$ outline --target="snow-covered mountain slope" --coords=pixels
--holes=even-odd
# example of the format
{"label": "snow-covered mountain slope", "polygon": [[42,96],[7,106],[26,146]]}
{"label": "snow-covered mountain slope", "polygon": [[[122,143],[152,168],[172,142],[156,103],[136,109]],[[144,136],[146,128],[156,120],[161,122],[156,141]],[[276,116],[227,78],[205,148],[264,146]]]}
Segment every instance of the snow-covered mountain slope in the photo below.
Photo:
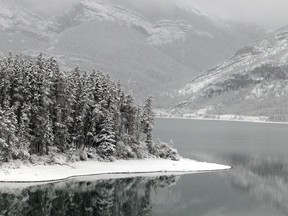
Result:
{"label": "snow-covered mountain slope", "polygon": [[226,61],[222,64],[195,79],[190,83],[178,90],[177,94],[187,99],[176,107],[174,112],[183,113],[196,113],[200,110],[206,109],[205,114],[233,114],[258,115],[271,117],[272,120],[288,120],[288,112],[283,109],[288,103],[288,28],[282,28],[282,29],[268,36],[264,39],[256,42],[237,51],[234,56]]}
{"label": "snow-covered mountain slope", "polygon": [[[51,31],[61,32],[72,27],[76,28],[80,25],[88,22],[107,23],[115,23],[128,26],[134,30],[134,34],[141,34],[143,38],[151,47],[155,47],[176,61],[200,72],[209,68],[232,55],[232,53],[240,47],[249,43],[258,37],[263,31],[258,29],[238,24],[221,21],[202,14],[199,12],[183,6],[175,6],[167,12],[163,13],[162,8],[156,8],[148,13],[146,10],[133,7],[128,0],[115,1],[113,0],[84,0],[73,6],[65,13],[54,18],[49,28]],[[116,33],[117,28],[113,29]]]}
{"label": "snow-covered mountain slope", "polygon": [[50,53],[55,54],[65,55],[69,66],[78,65],[85,68],[92,67],[101,68],[108,72],[116,79],[122,80],[125,85],[137,92],[162,86],[172,82],[184,83],[187,77],[196,77],[204,70],[215,65],[229,56],[238,48],[258,37],[262,30],[217,20],[202,14],[197,11],[178,6],[174,6],[164,13],[162,8],[153,7],[148,13],[146,9],[136,7],[127,0],[84,0],[73,6],[63,14],[58,15],[51,20],[48,30],[53,32],[57,35],[48,49]]}
{"label": "snow-covered mountain slope", "polygon": [[[90,22],[77,27],[67,30],[60,35],[51,52],[57,53],[69,57],[69,61],[68,65],[72,66],[77,64],[86,69],[93,67],[97,68],[101,68],[108,72],[115,79],[120,79],[125,85],[138,91],[152,86],[159,85],[192,75],[194,71],[180,64],[158,50],[143,41],[143,35],[134,33],[133,29],[126,26],[120,26],[114,23],[96,23]],[[81,34],[84,30],[87,34]],[[74,41],[80,41],[79,43]]]}
{"label": "snow-covered mountain slope", "polygon": [[0,47],[0,52],[7,54],[8,51],[20,52],[24,50],[33,48],[37,48],[41,49],[46,47],[49,39],[51,35],[45,31],[47,25],[47,21],[32,13],[28,11],[20,5],[14,0],[0,0],[0,38],[1,42]]}
{"label": "snow-covered mountain slope", "polygon": [[125,24],[147,35],[147,41],[150,45],[159,46],[173,43],[173,42],[178,40],[185,41],[186,34],[194,31],[194,33],[202,36],[213,37],[207,32],[203,32],[195,30],[193,28],[187,21],[183,20],[168,20],[164,19],[153,23],[143,16],[135,11],[128,9],[116,4],[114,4],[106,0],[82,0],[79,4],[75,5],[68,11],[64,14],[60,16],[54,18],[54,24],[50,25],[51,30],[58,31],[59,32],[72,27],[89,21],[110,22],[115,22],[119,24]]}
{"label": "snow-covered mountain slope", "polygon": [[31,13],[22,7],[14,0],[1,0],[0,3],[1,4],[0,11],[0,28],[3,30],[14,32],[20,32],[32,34],[36,35],[39,37],[45,37],[44,30],[46,28],[47,22],[41,18]]}
{"label": "snow-covered mountain slope", "polygon": [[185,41],[186,32],[193,31],[192,26],[184,20],[161,20],[155,24],[151,23],[144,17],[140,14],[135,11],[133,11],[116,4],[112,4],[111,2],[104,0],[82,0],[79,4],[75,5],[68,11],[64,14],[60,16],[55,17],[53,21],[49,27],[49,29],[53,31],[60,32],[64,30],[90,21],[107,22],[116,23],[120,25],[126,25],[138,31],[147,36],[147,43],[151,45],[158,46],[170,44],[176,41]]}
{"label": "snow-covered mountain slope", "polygon": [[28,5],[24,8],[22,4],[15,0],[0,0],[0,39],[4,39],[0,45],[0,52],[5,54],[10,50],[33,56],[41,51],[51,55],[58,56],[64,67],[73,68],[78,65],[82,68],[91,70],[91,68],[102,69],[111,75],[115,79],[120,79],[127,88],[131,88],[136,93],[146,94],[159,88],[164,89],[168,86],[180,86],[190,77],[194,78],[207,69],[217,64],[233,54],[237,48],[249,43],[264,32],[256,28],[218,20],[193,9],[179,5],[171,5],[168,9],[153,3],[147,6],[145,1],[136,4],[131,0],[82,0],[53,18],[38,18],[42,14],[35,15],[29,11]]}

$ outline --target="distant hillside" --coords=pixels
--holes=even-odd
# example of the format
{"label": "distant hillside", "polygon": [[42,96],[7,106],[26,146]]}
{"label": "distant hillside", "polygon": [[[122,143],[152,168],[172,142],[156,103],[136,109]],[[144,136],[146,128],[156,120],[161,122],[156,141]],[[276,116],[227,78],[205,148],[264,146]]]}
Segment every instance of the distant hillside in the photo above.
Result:
{"label": "distant hillside", "polygon": [[201,110],[203,115],[209,116],[211,114],[228,114],[260,116],[266,116],[275,121],[288,121],[288,109],[287,111],[288,99],[288,28],[282,28],[264,39],[256,42],[237,51],[234,56],[215,68],[200,76],[179,90],[177,94],[187,98],[173,110],[173,113],[184,114],[184,113],[197,114]]}

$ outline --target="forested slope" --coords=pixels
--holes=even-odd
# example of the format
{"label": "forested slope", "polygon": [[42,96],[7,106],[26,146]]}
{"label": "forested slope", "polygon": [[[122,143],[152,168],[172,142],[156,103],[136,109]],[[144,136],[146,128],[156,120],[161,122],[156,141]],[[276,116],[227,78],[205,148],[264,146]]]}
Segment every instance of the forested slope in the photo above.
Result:
{"label": "forested slope", "polygon": [[284,27],[257,41],[250,45],[238,50],[235,55],[221,64],[195,79],[182,88],[176,93],[185,99],[174,109],[174,113],[183,114],[197,114],[201,113],[206,116],[221,115],[227,115],[262,116],[271,121],[288,121],[287,103],[288,83],[288,27]]}

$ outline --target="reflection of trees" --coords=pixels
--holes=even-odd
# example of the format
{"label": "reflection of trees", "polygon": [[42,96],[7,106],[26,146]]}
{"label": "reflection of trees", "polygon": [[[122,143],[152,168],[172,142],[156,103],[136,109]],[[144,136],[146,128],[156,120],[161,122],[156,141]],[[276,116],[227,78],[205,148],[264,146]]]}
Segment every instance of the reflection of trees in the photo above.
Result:
{"label": "reflection of trees", "polygon": [[152,206],[151,205],[151,191],[161,187],[168,187],[177,181],[177,177],[173,176],[163,176],[152,178],[133,178],[121,179],[101,180],[93,182],[77,182],[73,181],[64,183],[51,184],[9,191],[0,191],[0,215],[7,216],[23,215],[24,216],[56,215],[67,216],[97,215],[102,216],[132,216],[137,215],[142,216],[151,215]]}

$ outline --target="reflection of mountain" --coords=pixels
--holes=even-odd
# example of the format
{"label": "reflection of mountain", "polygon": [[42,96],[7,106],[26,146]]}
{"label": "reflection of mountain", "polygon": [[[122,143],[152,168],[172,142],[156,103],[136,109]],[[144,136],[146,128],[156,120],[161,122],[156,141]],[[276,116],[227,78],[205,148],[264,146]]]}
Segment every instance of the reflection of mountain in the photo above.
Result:
{"label": "reflection of mountain", "polygon": [[269,206],[271,206],[286,215],[288,214],[288,178],[287,180],[288,172],[288,161],[274,158],[258,158],[256,157],[252,158],[245,156],[235,155],[229,158],[234,169],[227,173],[230,180],[232,180],[232,185],[238,190],[247,192],[255,199],[259,202],[265,203]]}
{"label": "reflection of mountain", "polygon": [[0,191],[0,215],[19,216],[17,215],[30,216],[51,215],[55,216],[66,215],[72,216],[87,215],[115,216],[122,215],[128,216],[143,215],[151,215],[152,208],[151,203],[151,190],[157,191],[159,187],[168,187],[177,181],[177,177],[173,176],[163,176],[152,178],[137,178],[104,180],[93,182],[76,182],[72,181],[47,185],[30,187],[25,189],[5,190]]}
{"label": "reflection of mountain", "polygon": [[[229,152],[228,154],[219,155],[217,156],[209,154],[196,154],[192,157],[202,161],[222,163],[231,165],[233,168],[226,172],[220,172],[210,176],[211,182],[205,178],[200,178],[201,183],[196,184],[198,176],[194,176],[192,184],[192,179],[187,179],[186,190],[188,190],[189,184],[192,188],[195,184],[198,188],[206,186],[208,192],[204,192],[210,197],[203,200],[205,200],[192,207],[197,213],[196,209],[204,205],[206,206],[206,210],[209,209],[210,214],[204,213],[204,211],[200,214],[192,214],[195,215],[228,215],[272,215],[276,216],[288,215],[288,177],[288,160],[283,156],[274,157],[270,157],[263,154],[263,156],[250,155],[245,153],[241,154],[233,153]],[[192,193],[190,190],[190,196],[196,197],[200,200],[203,199],[203,194],[197,194],[197,190],[195,188]],[[185,202],[186,208],[191,209],[192,204],[188,207],[188,202]],[[183,184],[182,177],[178,183],[178,185]],[[210,184],[215,185],[215,189],[211,187]],[[171,189],[173,190],[177,189],[177,185]],[[184,192],[180,195],[185,197]],[[218,205],[211,207],[218,202]],[[183,199],[179,201],[183,203]]]}

